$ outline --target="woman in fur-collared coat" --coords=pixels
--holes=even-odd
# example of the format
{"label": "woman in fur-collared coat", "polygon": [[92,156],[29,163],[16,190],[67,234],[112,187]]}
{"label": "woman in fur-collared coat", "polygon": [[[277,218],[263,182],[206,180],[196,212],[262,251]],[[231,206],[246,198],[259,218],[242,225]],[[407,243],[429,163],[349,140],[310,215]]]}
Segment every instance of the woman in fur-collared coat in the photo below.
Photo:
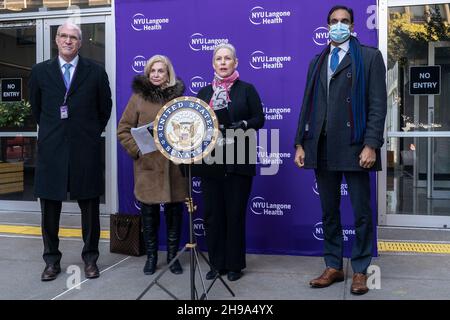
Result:
{"label": "woman in fur-collared coat", "polygon": [[[131,128],[139,127],[153,122],[157,114],[164,104],[173,99],[182,95],[185,89],[183,82],[176,78],[173,66],[167,57],[160,55],[155,55],[147,61],[143,75],[136,76],[133,81],[133,93],[126,107],[118,126],[118,139],[127,152],[134,160],[134,179],[135,183],[134,190],[135,197],[141,202],[141,211],[143,222],[144,238],[147,249],[147,259],[144,269],[144,274],[154,274],[157,263],[158,239],[158,232],[160,221],[160,204],[164,203],[167,229],[167,264],[175,257],[179,248],[183,209],[182,203],[187,196],[187,181],[182,175],[179,167],[167,159],[158,151],[153,152],[142,155],[136,143],[131,134]],[[171,272],[175,274],[183,273],[178,259],[170,268]]]}

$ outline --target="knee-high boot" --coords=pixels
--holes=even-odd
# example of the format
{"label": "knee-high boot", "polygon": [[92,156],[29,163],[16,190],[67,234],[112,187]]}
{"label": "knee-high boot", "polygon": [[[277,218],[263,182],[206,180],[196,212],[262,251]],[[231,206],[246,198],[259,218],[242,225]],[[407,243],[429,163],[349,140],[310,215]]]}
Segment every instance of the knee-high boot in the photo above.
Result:
{"label": "knee-high boot", "polygon": [[150,275],[154,273],[156,269],[157,262],[158,242],[158,232],[160,221],[160,208],[159,204],[148,205],[142,203],[141,207],[141,211],[143,224],[143,234],[147,252],[147,260],[143,270],[145,274]]}
{"label": "knee-high boot", "polygon": [[[177,254],[179,248],[180,242],[180,238],[182,223],[182,212],[183,210],[182,203],[169,203],[165,205],[165,210],[167,230],[167,263],[174,259]],[[171,272],[175,274],[181,274],[183,271],[181,265],[177,259],[170,267]]]}

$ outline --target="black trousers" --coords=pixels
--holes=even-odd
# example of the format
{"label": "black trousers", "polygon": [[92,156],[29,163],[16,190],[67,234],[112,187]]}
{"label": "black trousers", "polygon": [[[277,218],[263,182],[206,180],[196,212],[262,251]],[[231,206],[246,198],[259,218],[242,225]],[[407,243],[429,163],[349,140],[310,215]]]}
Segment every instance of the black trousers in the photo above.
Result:
{"label": "black trousers", "polygon": [[319,189],[322,212],[322,218],[324,234],[324,258],[327,267],[331,267],[337,269],[342,269],[343,265],[343,238],[340,211],[341,189],[341,182],[344,175],[347,183],[354,216],[355,240],[352,247],[351,262],[352,268],[354,272],[365,273],[371,262],[373,242],[373,234],[372,211],[370,204],[370,177],[368,172],[362,171],[328,171],[326,163],[326,138],[322,136],[319,141],[318,168],[315,172],[317,184]]}
{"label": "black trousers", "polygon": [[211,263],[216,270],[223,270],[240,271],[246,267],[246,258],[245,260],[246,248],[245,223],[248,199],[250,195],[253,177],[251,176],[235,175],[230,174],[226,176],[218,178],[202,178],[201,182],[204,205],[204,220],[209,259]]}
{"label": "black trousers", "polygon": [[[41,224],[44,246],[43,258],[46,264],[52,264],[59,263],[62,255],[59,249],[59,239],[58,234],[62,202],[53,200],[44,199],[40,199],[42,218]],[[82,237],[83,237],[84,245],[82,252],[82,258],[85,263],[95,263],[99,256],[99,252],[98,247],[100,235],[99,204],[99,197],[77,201],[81,211]]]}

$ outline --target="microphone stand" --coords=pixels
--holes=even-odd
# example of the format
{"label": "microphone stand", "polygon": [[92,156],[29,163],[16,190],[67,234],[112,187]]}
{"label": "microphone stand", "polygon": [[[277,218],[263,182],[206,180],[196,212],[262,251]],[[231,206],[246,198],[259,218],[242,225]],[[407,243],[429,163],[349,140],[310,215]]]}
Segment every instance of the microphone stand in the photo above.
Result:
{"label": "microphone stand", "polygon": [[[188,163],[188,171],[189,197],[185,199],[189,215],[189,241],[170,263],[162,269],[160,273],[156,277],[150,284],[136,299],[139,300],[155,285],[157,285],[169,295],[176,300],[178,300],[178,298],[162,285],[158,281],[169,269],[172,264],[189,249],[190,254],[190,294],[191,300],[204,300],[208,298],[207,295],[217,279],[221,281],[233,297],[235,297],[235,295],[229,286],[222,278],[217,270],[215,270],[207,258],[198,248],[195,238],[193,226],[193,215],[197,207],[194,205],[192,196],[191,163]],[[206,289],[201,270],[199,260],[199,254],[212,270],[216,271],[216,275],[215,277],[207,289]],[[195,284],[195,271],[197,266],[202,285],[203,292],[199,299]]]}

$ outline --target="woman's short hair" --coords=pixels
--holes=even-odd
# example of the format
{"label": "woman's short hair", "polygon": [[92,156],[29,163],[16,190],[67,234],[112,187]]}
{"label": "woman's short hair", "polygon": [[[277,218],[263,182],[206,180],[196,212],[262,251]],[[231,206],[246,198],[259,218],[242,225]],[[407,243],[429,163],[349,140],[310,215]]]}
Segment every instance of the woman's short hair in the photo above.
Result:
{"label": "woman's short hair", "polygon": [[167,56],[161,55],[153,55],[146,63],[146,65],[144,71],[145,76],[148,77],[150,73],[152,67],[155,63],[160,62],[164,63],[166,66],[169,80],[167,86],[170,87],[175,85],[176,83],[176,75],[172,64],[170,60]]}
{"label": "woman's short hair", "polygon": [[213,55],[213,60],[214,62],[214,58],[218,50],[223,49],[221,48],[225,48],[229,50],[230,50],[235,61],[237,60],[236,51],[235,47],[232,44],[228,43],[222,43],[218,45],[214,48]]}

